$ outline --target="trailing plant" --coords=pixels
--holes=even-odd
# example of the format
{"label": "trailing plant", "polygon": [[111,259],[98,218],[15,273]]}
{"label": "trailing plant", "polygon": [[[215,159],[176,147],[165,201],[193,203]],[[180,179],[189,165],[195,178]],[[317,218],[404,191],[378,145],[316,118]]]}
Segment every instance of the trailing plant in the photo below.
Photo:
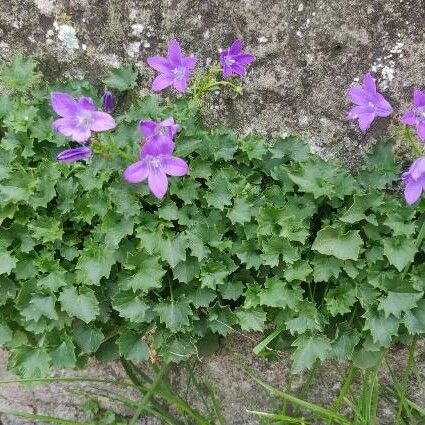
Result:
{"label": "trailing plant", "polygon": [[[121,357],[130,361],[155,360],[158,355],[167,363],[205,355],[216,347],[218,338],[235,330],[272,332],[257,352],[266,346],[292,351],[294,373],[311,367],[318,359],[352,359],[358,367],[374,367],[394,340],[425,333],[423,224],[418,218],[424,210],[424,202],[408,208],[397,196],[385,190],[397,183],[400,169],[388,143],[379,143],[356,174],[350,174],[343,166],[310,153],[309,147],[295,137],[269,139],[253,133],[240,138],[227,128],[204,129],[197,113],[204,92],[221,86],[215,73],[196,77],[188,93],[167,103],[154,96],[140,98],[130,91],[136,84],[137,72],[127,68],[112,71],[104,80],[108,88],[118,93],[113,118],[105,112],[94,112],[102,100],[97,88],[84,80],[44,84],[33,60],[18,57],[2,68],[0,79],[3,90],[0,99],[0,224],[0,280],[1,301],[0,343],[10,351],[9,369],[24,377],[44,376],[52,368],[84,367],[91,355],[106,361]],[[156,150],[152,140],[168,125],[177,125]],[[66,113],[77,105],[76,96],[85,115],[76,125]],[[62,96],[59,107],[52,96],[53,108],[63,116],[54,124],[49,98],[52,92]],[[178,172],[163,167],[170,157],[180,159]],[[142,124],[160,125],[160,132],[148,135]],[[82,145],[70,152],[68,139],[61,132]],[[112,109],[110,96],[103,96],[104,111]],[[85,144],[81,129],[89,133],[90,145]],[[162,167],[159,189],[154,181]],[[108,126],[113,130],[90,134]],[[149,184],[127,184],[147,179]],[[140,146],[139,120],[144,144]],[[223,80],[223,85],[234,86],[234,82]]]}

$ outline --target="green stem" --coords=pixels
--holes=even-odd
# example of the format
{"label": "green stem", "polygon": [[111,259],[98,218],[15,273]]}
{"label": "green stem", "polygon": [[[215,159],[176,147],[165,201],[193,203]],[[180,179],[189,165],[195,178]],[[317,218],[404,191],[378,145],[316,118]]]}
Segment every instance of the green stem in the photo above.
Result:
{"label": "green stem", "polygon": [[424,154],[423,150],[421,146],[414,136],[413,136],[411,128],[409,126],[405,126],[404,134],[406,138],[409,142],[416,155],[421,156]]}
{"label": "green stem", "polygon": [[169,367],[168,363],[165,363],[155,378],[148,390],[144,396],[135,413],[129,423],[129,425],[135,425],[140,415],[145,409],[156,389],[160,384]]}
{"label": "green stem", "polygon": [[405,369],[403,375],[403,379],[399,403],[397,411],[396,421],[396,425],[399,425],[401,422],[401,417],[405,402],[407,391],[408,380],[410,376],[411,371],[414,361],[414,356],[418,337],[415,335],[409,348],[409,352],[408,361]]}
{"label": "green stem", "polygon": [[[339,409],[348,393],[349,390],[356,375],[357,371],[356,367],[352,365],[349,370],[347,374],[339,394],[332,406],[332,409],[338,413]],[[332,417],[329,422],[328,425],[333,425],[334,422]]]}

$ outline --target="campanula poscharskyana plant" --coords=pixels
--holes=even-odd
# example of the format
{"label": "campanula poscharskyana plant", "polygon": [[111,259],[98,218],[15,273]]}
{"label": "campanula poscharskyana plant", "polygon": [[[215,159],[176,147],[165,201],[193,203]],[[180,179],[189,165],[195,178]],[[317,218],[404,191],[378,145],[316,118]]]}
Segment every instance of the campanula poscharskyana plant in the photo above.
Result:
{"label": "campanula poscharskyana plant", "polygon": [[243,48],[243,44],[242,40],[236,39],[227,50],[220,52],[220,62],[223,72],[224,77],[229,78],[231,75],[236,74],[243,77],[247,74],[246,66],[253,62],[255,60],[255,56],[251,54],[242,52]]}
{"label": "campanula poscharskyana plant", "polygon": [[53,129],[57,132],[65,136],[70,137],[75,141],[79,143],[85,143],[90,139],[92,131],[97,132],[105,131],[113,129],[116,125],[114,118],[106,112],[98,111],[92,99],[88,97],[81,96],[77,102],[73,97],[66,93],[58,92],[51,92],[51,104],[54,111],[62,117],[53,122]]}
{"label": "campanula poscharskyana plant", "polygon": [[362,132],[366,132],[376,117],[388,117],[393,111],[392,107],[382,94],[377,91],[376,85],[376,81],[369,72],[368,74],[364,75],[362,85],[361,87],[351,87],[348,91],[348,99],[355,104],[348,114],[347,119],[350,120],[358,119],[359,127]]}
{"label": "campanula poscharskyana plant", "polygon": [[184,57],[180,46],[176,39],[170,41],[168,49],[167,57],[154,56],[147,59],[148,64],[154,69],[160,73],[154,80],[152,84],[152,91],[160,91],[172,85],[178,92],[186,92],[188,85],[188,80],[194,67],[198,60],[192,55]]}

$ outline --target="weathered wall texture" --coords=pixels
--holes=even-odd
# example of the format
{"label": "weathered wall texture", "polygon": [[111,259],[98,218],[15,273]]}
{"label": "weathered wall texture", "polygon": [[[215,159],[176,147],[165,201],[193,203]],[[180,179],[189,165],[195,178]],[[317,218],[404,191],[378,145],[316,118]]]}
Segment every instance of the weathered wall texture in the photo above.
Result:
{"label": "weathered wall texture", "polygon": [[[242,132],[254,131],[274,135],[292,132],[300,134],[325,156],[338,157],[351,166],[359,156],[359,144],[367,145],[354,125],[347,125],[345,117],[348,106],[345,97],[346,88],[366,71],[373,71],[395,106],[404,107],[409,102],[413,86],[425,86],[425,47],[424,42],[425,0],[417,0],[235,0],[1,0],[0,5],[0,60],[19,49],[34,54],[41,60],[44,71],[53,78],[59,75],[85,75],[95,80],[103,69],[123,63],[135,63],[141,72],[140,84],[142,91],[147,91],[153,74],[146,64],[147,56],[164,53],[168,39],[175,37],[182,42],[186,52],[195,53],[200,59],[200,66],[205,66],[217,58],[218,48],[227,46],[236,36],[244,39],[247,46],[258,58],[250,71],[245,94],[237,99],[212,99],[205,113],[211,125],[225,122]],[[379,120],[365,140],[370,141],[386,132],[390,120]]]}
{"label": "weathered wall texture", "polygon": [[[270,135],[299,133],[322,155],[339,158],[350,166],[354,165],[365,148],[377,138],[387,133],[390,121],[382,118],[364,139],[353,124],[346,124],[345,117],[348,106],[345,96],[346,88],[367,71],[374,71],[388,97],[396,108],[403,108],[409,103],[413,86],[425,87],[425,0],[99,0],[0,0],[0,60],[6,59],[18,50],[35,55],[40,61],[43,70],[48,77],[85,76],[96,81],[103,70],[124,63],[134,63],[140,71],[140,90],[147,94],[154,73],[146,66],[146,57],[164,53],[168,40],[173,37],[181,41],[186,53],[196,53],[203,68],[217,58],[218,48],[225,47],[236,37],[241,37],[258,60],[251,66],[244,95],[236,99],[210,98],[203,111],[207,125],[226,123],[242,133],[254,131]],[[236,371],[234,358],[225,351],[205,362],[203,371],[212,375],[220,387],[230,424],[257,423],[244,412],[244,402],[258,392],[252,384],[243,383],[243,374]],[[11,407],[31,408],[34,401],[38,403],[38,410],[58,413],[51,400],[57,400],[56,390],[40,390],[26,394],[10,387],[1,387],[0,402]],[[256,365],[257,369],[277,384],[281,382],[279,374],[285,362],[280,362],[278,366]],[[73,402],[62,396],[63,412],[72,416],[76,411]],[[267,408],[267,400],[262,396],[248,407]],[[89,372],[103,376],[113,374],[109,369],[97,367]],[[319,401],[336,391],[332,387],[316,396]],[[256,363],[249,355],[251,347],[245,349],[249,363]],[[4,424],[25,423],[1,418]]]}

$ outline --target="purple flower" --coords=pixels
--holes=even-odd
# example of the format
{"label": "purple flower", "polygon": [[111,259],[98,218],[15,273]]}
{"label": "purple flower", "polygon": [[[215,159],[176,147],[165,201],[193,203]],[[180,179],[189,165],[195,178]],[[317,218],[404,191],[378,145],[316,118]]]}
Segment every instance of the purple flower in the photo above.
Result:
{"label": "purple flower", "polygon": [[148,64],[154,69],[160,73],[154,80],[152,84],[152,91],[160,91],[171,85],[179,92],[185,92],[187,88],[189,78],[192,70],[198,61],[193,55],[185,57],[182,54],[179,43],[174,39],[169,42],[168,53],[166,58],[157,56],[147,58]]}
{"label": "purple flower", "polygon": [[401,121],[402,123],[416,127],[416,131],[419,137],[423,141],[425,141],[425,93],[415,88],[413,98],[414,106],[413,110],[407,112],[402,116]]}
{"label": "purple flower", "polygon": [[148,149],[154,155],[166,152],[171,153],[174,149],[174,145],[173,138],[179,129],[179,125],[174,123],[174,119],[171,117],[159,122],[147,120],[139,122],[139,128],[142,135],[145,140],[145,144],[142,148],[141,154],[143,155],[145,150]]}
{"label": "purple flower", "polygon": [[91,137],[91,131],[99,132],[113,129],[116,125],[114,118],[105,112],[97,111],[92,99],[84,96],[80,97],[78,101],[74,100],[69,94],[60,92],[53,92],[51,95],[51,102],[53,110],[62,117],[53,122],[53,129],[57,132],[65,136],[71,136],[73,140],[79,143],[84,143]]}
{"label": "purple flower", "polygon": [[406,201],[409,205],[413,204],[418,200],[421,195],[423,190],[425,190],[425,157],[420,157],[414,161],[407,172],[403,173],[402,178],[406,184],[404,193]]}
{"label": "purple flower", "polygon": [[368,74],[364,75],[362,87],[353,87],[349,89],[348,94],[350,101],[357,105],[352,108],[347,117],[348,120],[358,119],[360,129],[364,133],[369,128],[375,117],[388,117],[394,110],[381,93],[377,92],[376,85],[376,81],[369,72]]}
{"label": "purple flower", "polygon": [[222,67],[224,77],[228,78],[233,74],[237,74],[241,76],[246,76],[247,72],[246,70],[246,66],[255,60],[255,56],[251,54],[247,53],[242,53],[243,46],[243,42],[241,40],[235,39],[229,49],[220,53],[220,63]]}
{"label": "purple flower", "polygon": [[57,160],[60,162],[67,163],[81,160],[88,159],[91,157],[92,153],[91,149],[87,147],[83,146],[80,147],[64,150],[57,155]]}
{"label": "purple flower", "polygon": [[170,151],[166,149],[160,153],[155,149],[150,150],[146,148],[141,156],[139,161],[130,165],[124,172],[123,176],[126,181],[130,183],[139,183],[147,179],[150,190],[158,199],[162,199],[165,195],[168,189],[168,182],[167,175],[174,176],[182,176],[188,174],[188,164],[182,159],[178,157],[172,156]]}
{"label": "purple flower", "polygon": [[114,98],[113,93],[109,91],[105,91],[101,98],[102,102],[102,110],[107,113],[109,114],[113,112],[114,106]]}

